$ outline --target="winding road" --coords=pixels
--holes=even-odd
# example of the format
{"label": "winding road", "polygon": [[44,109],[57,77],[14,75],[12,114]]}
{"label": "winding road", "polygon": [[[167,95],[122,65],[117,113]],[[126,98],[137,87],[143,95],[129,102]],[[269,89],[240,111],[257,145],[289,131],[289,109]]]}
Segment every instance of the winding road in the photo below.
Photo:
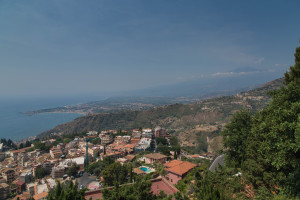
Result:
{"label": "winding road", "polygon": [[216,158],[214,160],[209,167],[210,172],[211,171],[215,171],[215,170],[219,165],[223,166],[224,164],[224,159],[225,155],[223,154],[221,155],[220,155]]}

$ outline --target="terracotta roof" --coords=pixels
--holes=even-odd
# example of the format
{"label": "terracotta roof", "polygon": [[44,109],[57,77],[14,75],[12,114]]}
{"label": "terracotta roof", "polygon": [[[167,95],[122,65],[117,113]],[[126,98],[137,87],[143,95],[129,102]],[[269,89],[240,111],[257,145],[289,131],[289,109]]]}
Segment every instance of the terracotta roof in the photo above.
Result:
{"label": "terracotta roof", "polygon": [[144,156],[144,157],[152,159],[161,159],[169,157],[159,153],[154,153],[152,154],[148,154]]}
{"label": "terracotta roof", "polygon": [[[150,180],[152,183],[151,188],[151,192],[154,194],[159,195],[160,191],[164,191],[167,195],[171,195],[178,192],[178,189],[167,180],[163,177],[160,176],[155,179]],[[159,183],[159,185],[158,185],[154,183]]]}
{"label": "terracotta roof", "polygon": [[43,192],[41,193],[40,193],[36,195],[33,196],[34,199],[37,200],[44,198],[48,196],[48,192]]}
{"label": "terracotta roof", "polygon": [[183,163],[183,161],[177,160],[171,160],[173,161],[164,164],[164,166],[168,168],[176,166],[182,163]]}
{"label": "terracotta roof", "polygon": [[163,165],[167,167],[166,171],[172,172],[181,176],[186,173],[190,171],[192,169],[198,165],[189,162],[183,161],[174,160],[172,161]]}

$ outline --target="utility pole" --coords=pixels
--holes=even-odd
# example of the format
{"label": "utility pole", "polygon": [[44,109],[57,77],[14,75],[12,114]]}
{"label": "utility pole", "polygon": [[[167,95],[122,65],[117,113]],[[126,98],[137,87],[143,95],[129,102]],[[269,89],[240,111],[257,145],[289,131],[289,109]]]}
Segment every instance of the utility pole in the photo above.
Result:
{"label": "utility pole", "polygon": [[87,167],[89,163],[88,158],[88,143],[89,139],[87,138],[86,138],[86,152],[85,165],[85,169]]}

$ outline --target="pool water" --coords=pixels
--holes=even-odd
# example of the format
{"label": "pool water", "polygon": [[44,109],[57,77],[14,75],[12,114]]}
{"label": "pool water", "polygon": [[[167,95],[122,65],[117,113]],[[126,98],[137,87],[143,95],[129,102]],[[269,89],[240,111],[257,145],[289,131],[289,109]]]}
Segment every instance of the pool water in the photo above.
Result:
{"label": "pool water", "polygon": [[151,171],[149,168],[145,167],[140,167],[140,169],[147,173],[150,173]]}

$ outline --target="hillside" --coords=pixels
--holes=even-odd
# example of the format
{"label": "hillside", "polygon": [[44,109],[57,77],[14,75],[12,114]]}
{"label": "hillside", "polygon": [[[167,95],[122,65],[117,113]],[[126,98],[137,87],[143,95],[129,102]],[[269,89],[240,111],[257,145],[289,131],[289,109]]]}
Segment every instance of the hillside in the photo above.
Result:
{"label": "hillside", "polygon": [[[276,79],[257,88],[249,91],[230,96],[226,96],[198,101],[193,103],[185,104],[175,104],[157,107],[139,111],[134,111],[130,110],[110,113],[90,114],[90,115],[78,118],[73,121],[56,127],[39,135],[39,137],[49,137],[53,133],[73,134],[84,131],[95,130],[97,131],[111,129],[121,129],[130,130],[134,128],[145,127],[151,127],[160,126],[165,128],[171,133],[179,137],[182,146],[191,147],[198,150],[207,150],[207,137],[212,138],[218,136],[223,127],[230,119],[234,113],[243,108],[248,108],[253,112],[265,108],[269,103],[270,97],[267,93],[267,91],[278,89],[282,84],[283,79]],[[210,144],[209,148],[219,145]],[[221,141],[219,139],[215,141]]]}

